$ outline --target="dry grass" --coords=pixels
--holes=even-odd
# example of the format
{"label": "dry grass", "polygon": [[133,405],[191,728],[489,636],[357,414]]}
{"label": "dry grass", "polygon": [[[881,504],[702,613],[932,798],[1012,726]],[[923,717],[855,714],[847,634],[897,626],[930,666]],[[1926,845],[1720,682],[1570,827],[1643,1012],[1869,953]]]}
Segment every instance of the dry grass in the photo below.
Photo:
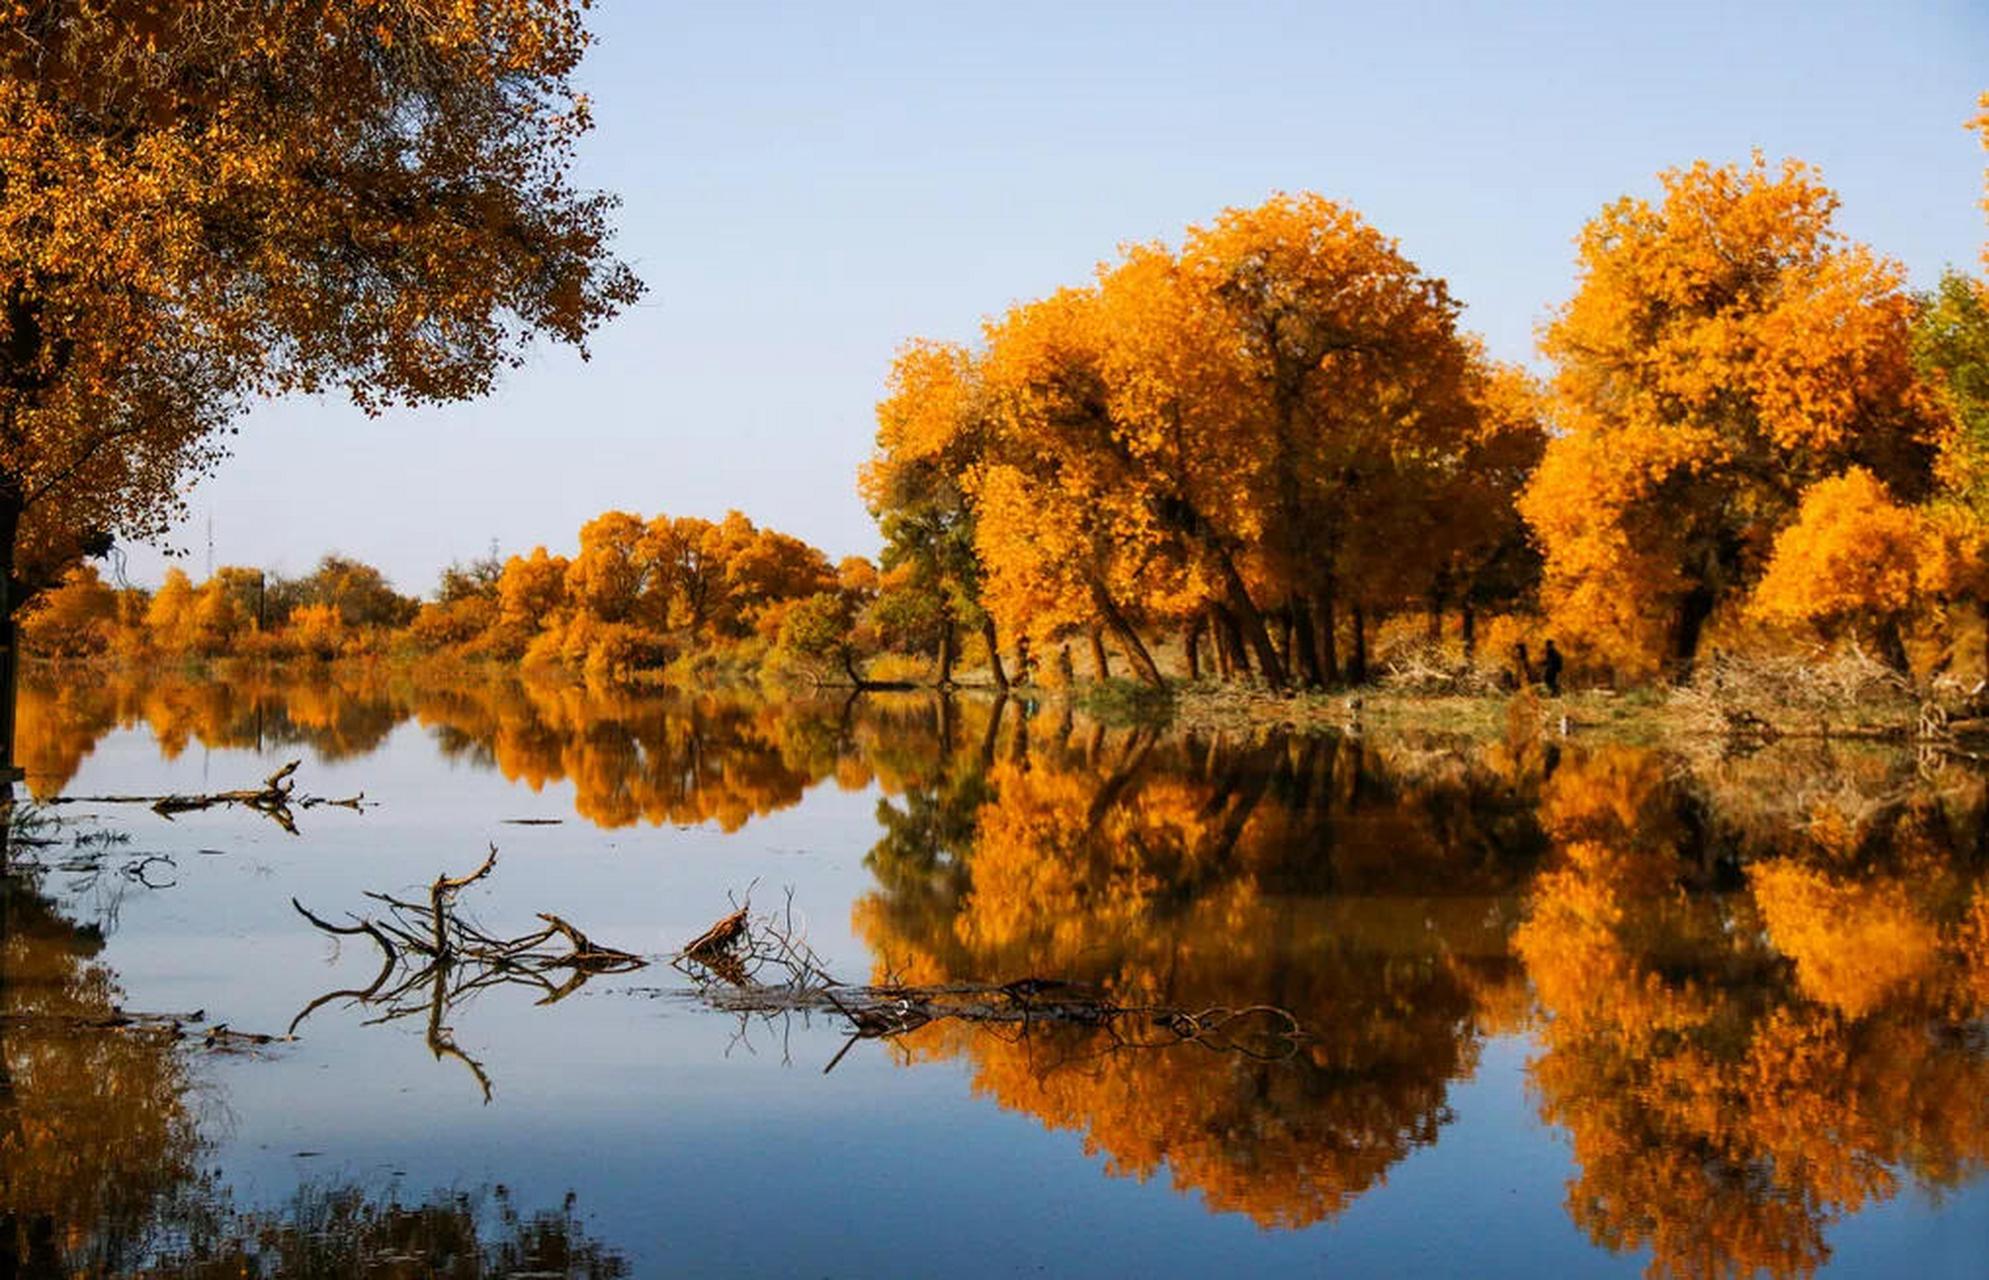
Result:
{"label": "dry grass", "polygon": [[1716,655],[1702,662],[1690,681],[1671,690],[1665,709],[1680,729],[1727,736],[1902,736],[1916,729],[1923,697],[1911,680],[1854,648],[1837,654],[1763,657]]}

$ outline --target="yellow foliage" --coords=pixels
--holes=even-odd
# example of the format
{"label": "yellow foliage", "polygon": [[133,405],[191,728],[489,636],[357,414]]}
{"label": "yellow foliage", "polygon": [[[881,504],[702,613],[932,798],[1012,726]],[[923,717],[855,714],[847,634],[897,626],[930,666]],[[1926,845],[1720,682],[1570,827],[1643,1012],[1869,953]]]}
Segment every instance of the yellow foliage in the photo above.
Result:
{"label": "yellow foliage", "polygon": [[328,604],[302,605],[292,612],[286,627],[286,639],[297,651],[307,656],[328,659],[338,655],[348,639],[348,632],[337,606]]}
{"label": "yellow foliage", "polygon": [[1713,610],[1753,585],[1804,487],[1858,468],[1910,502],[1928,494],[1935,451],[1949,429],[1946,410],[1913,371],[1910,336],[1913,307],[1900,266],[1841,240],[1832,226],[1837,200],[1808,167],[1791,160],[1775,172],[1757,155],[1748,166],[1695,165],[1661,174],[1662,205],[1628,197],[1605,208],[1580,236],[1578,289],[1545,329],[1541,348],[1556,365],[1551,404],[1560,428],[1520,504],[1546,555],[1543,601],[1566,642],[1630,669],[1649,670],[1667,658],[1690,660]]}
{"label": "yellow foliage", "polygon": [[[0,391],[0,514],[9,533],[0,564],[32,587],[48,585],[107,533],[133,538],[160,534],[184,512],[183,493],[226,454],[227,428],[251,396],[342,387],[365,409],[482,394],[532,334],[576,344],[640,293],[640,284],[608,251],[607,200],[571,186],[572,148],[591,122],[571,79],[587,42],[583,0],[492,0],[484,4],[357,0],[273,4],[26,0],[0,8],[0,267],[8,283],[9,380]],[[210,641],[224,619],[202,621]]]}
{"label": "yellow foliage", "polygon": [[1775,536],[1769,561],[1749,600],[1749,613],[1769,621],[1825,623],[1860,617],[1898,618],[1931,594],[1944,591],[1950,578],[1944,546],[1920,511],[1898,504],[1880,481],[1864,468],[1853,468],[1842,475],[1817,482],[1806,491],[1793,521]]}
{"label": "yellow foliage", "polygon": [[1868,1014],[1890,996],[1931,972],[1940,942],[1936,927],[1917,912],[1904,885],[1893,880],[1849,884],[1786,858],[1755,865],[1749,872],[1750,885],[1775,947],[1796,962],[1798,980],[1805,994],[1854,1018]]}
{"label": "yellow foliage", "polygon": [[120,617],[118,595],[102,581],[93,566],[79,565],[69,570],[60,584],[37,598],[21,622],[21,643],[32,652],[62,657],[89,657],[107,651],[117,630]]}

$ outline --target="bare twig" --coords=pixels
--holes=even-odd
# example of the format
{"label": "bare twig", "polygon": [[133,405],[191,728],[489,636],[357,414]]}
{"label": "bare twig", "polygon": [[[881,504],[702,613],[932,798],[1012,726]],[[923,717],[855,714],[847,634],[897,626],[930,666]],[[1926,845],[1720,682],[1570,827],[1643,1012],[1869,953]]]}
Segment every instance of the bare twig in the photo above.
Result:
{"label": "bare twig", "polygon": [[493,873],[499,853],[493,843],[482,865],[464,876],[439,875],[429,886],[427,902],[413,902],[375,891],[364,895],[387,908],[379,918],[351,915],[352,925],[337,924],[318,916],[293,899],[293,907],[316,928],[335,937],[369,936],[382,952],[382,969],[367,987],[328,992],[307,1004],[291,1023],[291,1032],[320,1007],[339,999],[377,1012],[365,1024],[382,1024],[412,1017],[424,1018],[426,1043],[436,1058],[453,1057],[467,1065],[488,1103],[494,1087],[485,1068],[456,1045],[446,1016],[481,991],[500,986],[522,986],[540,993],[539,1004],[551,1004],[574,992],[593,976],[643,968],[648,962],[637,954],[596,943],[578,928],[552,913],[538,913],[544,927],[513,937],[497,936],[464,919],[456,904],[457,894]]}

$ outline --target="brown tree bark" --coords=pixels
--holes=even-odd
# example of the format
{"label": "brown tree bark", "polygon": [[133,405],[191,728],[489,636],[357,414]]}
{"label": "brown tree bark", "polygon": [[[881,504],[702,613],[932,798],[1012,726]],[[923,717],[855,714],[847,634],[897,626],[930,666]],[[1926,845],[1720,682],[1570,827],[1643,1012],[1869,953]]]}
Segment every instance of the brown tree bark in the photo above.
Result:
{"label": "brown tree bark", "polygon": [[1101,682],[1109,680],[1111,675],[1108,654],[1103,642],[1101,628],[1094,627],[1087,633],[1094,667],[1094,677]]}
{"label": "brown tree bark", "polygon": [[991,676],[998,691],[1005,693],[1010,689],[1010,682],[1003,663],[999,648],[996,626],[991,616],[984,616],[981,627],[981,632],[987,652]]}
{"label": "brown tree bark", "polygon": [[955,660],[955,626],[949,618],[941,627],[937,656],[935,685],[943,690],[953,686],[952,672]]}
{"label": "brown tree bark", "polygon": [[1272,644],[1262,615],[1250,597],[1247,588],[1226,551],[1218,551],[1218,566],[1223,582],[1225,602],[1264,680],[1274,688],[1283,688],[1287,681],[1285,670]]}
{"label": "brown tree bark", "polygon": [[1910,660],[1906,648],[1900,619],[1895,615],[1884,618],[1877,627],[1875,637],[1879,657],[1891,670],[1903,676],[1911,676]]}
{"label": "brown tree bark", "polygon": [[1183,643],[1186,677],[1191,682],[1197,682],[1201,679],[1200,642],[1206,623],[1204,616],[1198,613],[1184,624],[1183,633]]}
{"label": "brown tree bark", "polygon": [[1293,604],[1294,645],[1296,652],[1295,674],[1308,686],[1317,688],[1324,683],[1314,624],[1311,602],[1303,597],[1298,597]]}
{"label": "brown tree bark", "polygon": [[1673,640],[1673,679],[1682,682],[1690,677],[1705,626],[1713,611],[1715,601],[1712,589],[1698,584],[1690,590],[1680,602],[1674,617]]}
{"label": "brown tree bark", "polygon": [[22,603],[20,586],[15,576],[15,551],[23,509],[19,496],[19,481],[11,476],[0,476],[0,780],[10,783],[21,778],[16,761],[16,721],[19,669],[17,616]]}
{"label": "brown tree bark", "polygon": [[[1153,688],[1162,689],[1166,687],[1165,679],[1137,631],[1113,598],[1101,585],[1094,585],[1094,602],[1104,620],[1120,643],[1139,678]],[[1093,636],[1094,651],[1102,678],[1105,673],[1104,650],[1095,630]]]}
{"label": "brown tree bark", "polygon": [[1317,630],[1318,662],[1322,684],[1337,685],[1343,679],[1338,652],[1338,626],[1336,592],[1333,584],[1328,582],[1318,599]]}

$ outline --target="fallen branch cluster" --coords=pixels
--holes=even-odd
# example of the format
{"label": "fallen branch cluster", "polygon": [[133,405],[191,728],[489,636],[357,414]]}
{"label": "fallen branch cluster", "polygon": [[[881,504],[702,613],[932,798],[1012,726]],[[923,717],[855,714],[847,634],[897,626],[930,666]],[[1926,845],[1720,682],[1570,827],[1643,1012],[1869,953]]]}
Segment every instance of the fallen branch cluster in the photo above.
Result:
{"label": "fallen branch cluster", "polygon": [[1378,683],[1389,691],[1411,695],[1482,697],[1502,692],[1499,673],[1470,662],[1460,662],[1450,657],[1440,646],[1426,643],[1406,644],[1378,657]]}
{"label": "fallen branch cluster", "polygon": [[245,807],[271,819],[291,835],[298,834],[293,811],[328,806],[360,811],[364,801],[363,793],[342,799],[296,794],[294,776],[302,761],[292,760],[270,775],[261,787],[197,794],[61,796],[43,803],[50,804],[143,804],[169,820],[176,814],[220,807]]}
{"label": "fallen branch cluster", "polygon": [[367,1025],[425,1015],[429,1048],[439,1058],[452,1055],[465,1063],[478,1080],[487,1102],[493,1089],[483,1066],[457,1048],[444,1019],[449,1010],[484,990],[511,984],[539,991],[539,1004],[551,1004],[566,997],[595,975],[642,969],[648,962],[636,954],[599,944],[573,925],[551,913],[537,913],[543,927],[509,938],[488,933],[461,912],[455,899],[463,889],[484,879],[495,869],[499,852],[493,843],[483,864],[465,876],[437,875],[423,903],[376,892],[365,895],[386,906],[377,918],[348,913],[350,924],[342,925],[320,918],[293,898],[293,908],[319,930],[336,937],[367,936],[381,949],[382,966],[368,987],[329,992],[313,1000],[291,1021],[290,1033],[322,1005],[341,999],[381,1010]]}
{"label": "fallen branch cluster", "polygon": [[1134,1050],[1188,1045],[1265,1060],[1289,1059],[1309,1039],[1294,1014],[1272,1005],[1220,1006],[1194,1010],[1162,1005],[1124,1005],[1083,984],[1031,977],[1000,983],[848,985],[834,980],[794,924],[791,897],[781,915],[753,915],[748,901],[717,922],[675,956],[672,966],[692,980],[697,996],[710,1007],[746,1018],[821,1014],[848,1027],[848,1040],[823,1069],[831,1072],[859,1041],[899,1038],[936,1022],[949,1021],[1019,1036],[1054,1027],[1088,1027],[1105,1035],[1111,1048]]}

